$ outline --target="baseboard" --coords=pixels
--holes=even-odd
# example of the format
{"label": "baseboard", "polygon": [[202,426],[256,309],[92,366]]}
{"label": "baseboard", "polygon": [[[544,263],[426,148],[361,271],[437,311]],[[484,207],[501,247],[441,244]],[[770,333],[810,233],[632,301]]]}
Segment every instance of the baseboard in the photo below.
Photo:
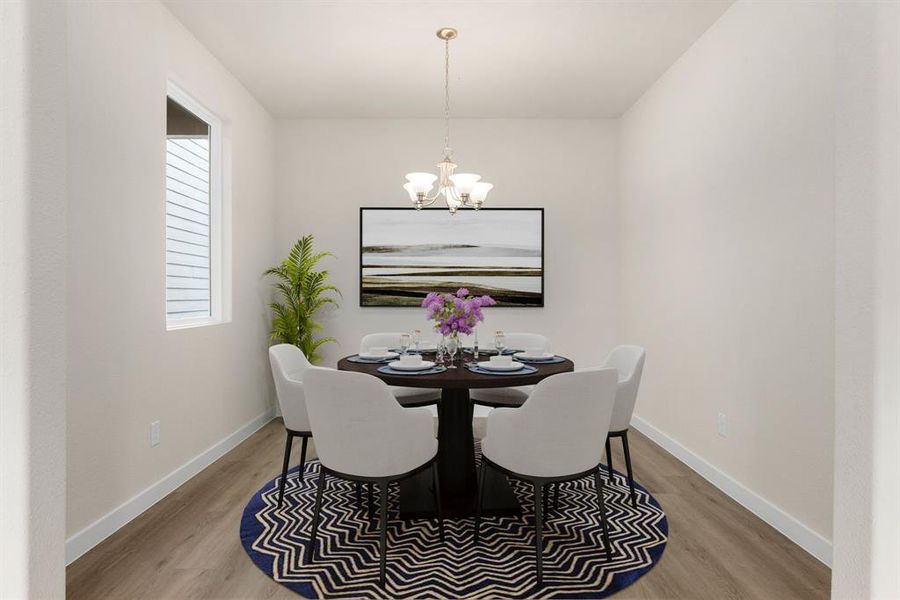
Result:
{"label": "baseboard", "polygon": [[830,568],[832,560],[832,543],[781,509],[755,493],[684,446],[657,428],[638,416],[633,416],[631,424],[635,429],[649,438],[727,495],[746,508]]}
{"label": "baseboard", "polygon": [[70,564],[81,556],[186,482],[248,438],[274,418],[275,410],[270,408],[237,430],[121,505],[66,540],[66,565]]}
{"label": "baseboard", "polygon": [[[274,409],[269,409],[233,433],[93,523],[66,540],[66,564],[71,563],[234,448],[274,418]],[[750,490],[691,451],[657,428],[638,416],[632,418],[632,426],[671,454],[723,492],[780,532],[821,562],[830,567],[832,559],[832,543],[784,511]],[[476,424],[483,426],[486,418],[479,416]]]}

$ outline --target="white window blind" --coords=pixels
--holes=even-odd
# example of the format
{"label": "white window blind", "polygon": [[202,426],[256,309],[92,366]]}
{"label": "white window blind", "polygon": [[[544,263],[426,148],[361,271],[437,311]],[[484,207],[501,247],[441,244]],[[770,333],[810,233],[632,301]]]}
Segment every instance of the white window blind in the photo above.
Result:
{"label": "white window blind", "polygon": [[176,136],[167,138],[166,149],[166,312],[168,321],[174,320],[212,316],[211,292],[210,163],[209,136],[199,137]]}

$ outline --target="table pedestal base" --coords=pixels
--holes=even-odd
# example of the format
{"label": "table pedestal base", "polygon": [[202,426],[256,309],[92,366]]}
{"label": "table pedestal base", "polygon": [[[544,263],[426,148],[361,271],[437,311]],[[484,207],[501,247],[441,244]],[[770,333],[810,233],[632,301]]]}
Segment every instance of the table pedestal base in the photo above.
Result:
{"label": "table pedestal base", "polygon": [[[438,440],[439,446],[437,464],[440,478],[442,506],[445,518],[461,518],[474,516],[478,492],[472,426],[473,406],[467,389],[444,389],[438,406],[439,422]],[[426,518],[434,516],[436,511],[431,491],[432,481],[430,469],[400,483],[400,512],[402,518]],[[516,497],[504,476],[492,469],[486,472],[483,511],[484,515],[491,516],[520,514],[520,507]]]}

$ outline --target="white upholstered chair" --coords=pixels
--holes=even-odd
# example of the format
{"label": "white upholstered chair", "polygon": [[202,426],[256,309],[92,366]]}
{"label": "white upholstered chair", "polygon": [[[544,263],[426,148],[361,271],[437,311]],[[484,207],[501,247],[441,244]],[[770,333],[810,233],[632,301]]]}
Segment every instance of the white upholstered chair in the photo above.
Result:
{"label": "white upholstered chair", "polygon": [[378,484],[380,488],[380,569],[379,584],[384,588],[386,581],[386,531],[389,483],[412,476],[426,468],[432,468],[433,487],[440,537],[443,542],[444,534],[440,497],[440,487],[436,462],[438,443],[434,434],[432,412],[425,408],[404,408],[398,405],[388,386],[379,379],[366,374],[311,367],[305,374],[307,407],[321,468],[318,483],[311,540],[311,559],[315,558],[317,532],[326,474],[352,481]]}
{"label": "white upholstered chair", "polygon": [[288,470],[293,438],[301,436],[302,442],[299,481],[303,481],[308,441],[312,434],[307,413],[303,382],[304,374],[311,365],[301,350],[292,344],[280,344],[269,347],[269,358],[275,384],[277,397],[286,430],[286,442],[281,479],[279,487],[278,506],[282,505]]}
{"label": "white upholstered chair", "polygon": [[[390,386],[392,393],[401,406],[408,407],[425,406],[435,404],[440,400],[441,392],[437,389],[420,388],[401,386]],[[400,337],[404,333],[396,332],[369,334],[363,337],[360,344],[360,353],[364,353],[375,347],[386,347],[390,349],[398,349],[400,342]]]}
{"label": "white upholstered chair", "polygon": [[627,435],[635,405],[645,359],[645,349],[635,345],[622,345],[613,349],[606,360],[604,366],[616,368],[618,376],[618,385],[615,404],[606,441],[607,464],[610,480],[612,482],[613,472],[610,438],[619,437],[622,441],[631,501],[632,505],[636,507],[636,497],[634,487],[634,477]]}
{"label": "white upholstered chair", "polygon": [[[520,386],[517,387],[473,389],[470,395],[475,404],[496,408],[501,407],[517,407],[522,405],[533,390],[535,386]],[[550,341],[546,336],[532,333],[505,333],[504,337],[508,348],[520,351],[527,349],[539,349],[545,352],[550,352]],[[490,339],[479,340],[480,348],[493,349],[493,337],[489,335]]]}
{"label": "white upholstered chair", "polygon": [[482,442],[482,459],[479,477],[479,492],[475,524],[475,541],[479,540],[482,502],[486,469],[491,468],[509,476],[532,483],[536,528],[535,544],[538,586],[543,582],[542,553],[543,503],[545,487],[551,484],[593,476],[596,488],[605,551],[608,561],[611,553],[603,494],[603,485],[599,469],[603,453],[603,442],[610,423],[615,400],[617,380],[616,370],[609,368],[593,368],[551,376],[538,383],[526,402],[519,408],[497,408],[488,416],[487,433]]}

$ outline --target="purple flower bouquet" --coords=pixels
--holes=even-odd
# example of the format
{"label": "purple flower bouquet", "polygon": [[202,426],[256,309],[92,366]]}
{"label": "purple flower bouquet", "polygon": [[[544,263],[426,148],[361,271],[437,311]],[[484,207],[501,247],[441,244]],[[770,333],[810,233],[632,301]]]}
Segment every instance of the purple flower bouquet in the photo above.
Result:
{"label": "purple flower bouquet", "polygon": [[422,307],[426,309],[426,319],[434,322],[434,330],[445,336],[456,334],[471,334],[475,326],[484,320],[482,308],[495,305],[496,301],[489,296],[470,296],[468,288],[460,288],[455,294],[430,292],[422,302]]}

